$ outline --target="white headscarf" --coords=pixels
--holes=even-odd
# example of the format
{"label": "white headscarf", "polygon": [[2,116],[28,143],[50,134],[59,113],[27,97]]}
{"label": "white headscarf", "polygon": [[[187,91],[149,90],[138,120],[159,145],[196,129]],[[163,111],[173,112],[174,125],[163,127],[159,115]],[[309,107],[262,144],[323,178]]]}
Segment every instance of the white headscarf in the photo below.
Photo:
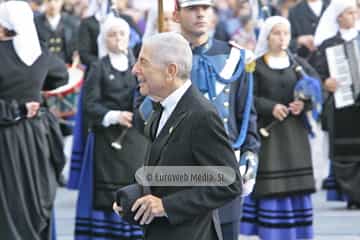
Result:
{"label": "white headscarf", "polygon": [[89,4],[86,16],[93,16],[100,22],[102,22],[106,16],[108,12],[109,8],[109,1],[107,0],[89,0]]}
{"label": "white headscarf", "polygon": [[273,16],[268,18],[267,18],[261,28],[257,44],[256,43],[255,53],[255,57],[256,59],[262,56],[269,51],[268,46],[268,37],[274,26],[278,24],[284,24],[289,28],[289,32],[291,28],[289,22],[286,18],[279,16]]}
{"label": "white headscarf", "polygon": [[347,8],[352,7],[356,7],[356,0],[332,0],[330,4],[327,8],[324,13],[320,19],[319,23],[315,32],[314,42],[315,46],[320,46],[323,42],[324,41],[335,36],[339,30],[339,26],[337,20],[337,19]]}
{"label": "white headscarf", "polygon": [[[113,67],[120,71],[126,71],[128,68],[128,60],[127,53],[116,54],[109,52],[107,47],[106,44],[106,40],[107,34],[110,30],[112,28],[116,26],[124,30],[124,31],[128,38],[130,37],[130,28],[127,22],[121,18],[113,16],[114,15],[109,15],[104,22],[100,27],[100,33],[97,40],[98,44],[98,52],[99,58],[101,58],[107,55],[109,55],[111,63]],[[128,47],[127,45],[126,48]]]}
{"label": "white headscarf", "polygon": [[17,54],[22,61],[28,66],[32,65],[38,58],[42,53],[36,29],[34,22],[34,18],[33,13],[28,3],[23,1],[8,1],[0,4],[0,25],[1,25],[9,30],[12,30],[16,32],[16,36],[12,40],[14,48]]}

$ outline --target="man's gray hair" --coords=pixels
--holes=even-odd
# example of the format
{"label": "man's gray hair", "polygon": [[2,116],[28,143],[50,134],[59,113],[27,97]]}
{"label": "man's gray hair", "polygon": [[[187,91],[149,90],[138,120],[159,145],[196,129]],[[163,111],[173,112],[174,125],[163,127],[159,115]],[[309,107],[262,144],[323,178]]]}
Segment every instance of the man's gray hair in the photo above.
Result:
{"label": "man's gray hair", "polygon": [[169,64],[176,64],[178,67],[178,77],[184,80],[190,78],[190,74],[192,66],[192,53],[189,42],[182,36],[178,33],[172,32],[168,32],[164,33],[160,33],[149,37],[144,41],[143,45],[149,47],[151,52],[151,61],[154,61],[154,63],[165,66]]}

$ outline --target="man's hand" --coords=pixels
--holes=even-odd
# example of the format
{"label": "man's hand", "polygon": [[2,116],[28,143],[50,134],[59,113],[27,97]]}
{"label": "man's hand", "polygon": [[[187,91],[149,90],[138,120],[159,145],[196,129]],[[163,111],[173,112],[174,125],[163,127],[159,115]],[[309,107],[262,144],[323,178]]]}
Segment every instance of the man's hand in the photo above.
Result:
{"label": "man's hand", "polygon": [[137,221],[141,218],[140,225],[146,224],[150,224],[155,217],[162,217],[166,216],[165,210],[161,199],[152,195],[147,195],[145,196],[140,198],[136,200],[131,209],[132,212],[136,212],[134,219]]}
{"label": "man's hand", "polygon": [[324,86],[325,90],[329,91],[327,92],[332,92],[332,93],[336,91],[337,87],[337,82],[335,78],[330,77],[328,78],[324,81]]}
{"label": "man's hand", "polygon": [[301,46],[305,46],[308,50],[312,52],[316,50],[316,48],[314,42],[314,37],[311,35],[303,35],[297,38],[297,44]]}
{"label": "man's hand", "polygon": [[258,158],[257,154],[254,153],[249,151],[247,151],[241,155],[239,165],[240,163],[240,172],[242,177],[243,183],[243,191],[242,196],[246,196],[250,194],[251,193],[253,189],[255,184],[257,171],[258,167]]}
{"label": "man's hand", "polygon": [[120,111],[119,113],[119,117],[118,119],[120,124],[126,127],[131,128],[132,126],[133,113],[132,112],[124,111]]}
{"label": "man's hand", "polygon": [[27,114],[27,118],[32,118],[36,116],[38,111],[40,107],[40,103],[38,102],[28,102],[24,105],[26,106]]}
{"label": "man's hand", "polygon": [[120,215],[120,214],[123,210],[121,206],[117,205],[117,204],[115,201],[113,204],[113,210],[114,210],[116,214]]}

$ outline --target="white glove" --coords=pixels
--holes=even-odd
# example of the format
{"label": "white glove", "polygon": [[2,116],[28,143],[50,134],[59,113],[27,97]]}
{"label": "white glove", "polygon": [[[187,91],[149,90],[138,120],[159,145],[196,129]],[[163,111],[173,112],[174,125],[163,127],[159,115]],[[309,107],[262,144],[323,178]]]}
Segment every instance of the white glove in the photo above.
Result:
{"label": "white glove", "polygon": [[109,127],[110,125],[114,125],[119,124],[119,120],[118,120],[120,116],[121,112],[122,111],[114,110],[109,110],[105,115],[102,121],[102,125],[105,127]]}
{"label": "white glove", "polygon": [[239,169],[242,177],[243,183],[242,187],[243,187],[242,197],[249,195],[253,190],[256,181],[256,177],[258,165],[258,159],[257,154],[248,151],[244,153],[240,156],[239,166],[240,165]]}
{"label": "white glove", "polygon": [[254,153],[249,151],[244,152],[246,153],[241,154],[239,163],[240,167],[244,167],[245,168],[240,171],[244,171],[243,172],[242,176],[245,181],[252,179],[255,179],[256,177],[258,165],[258,158],[257,154]]}
{"label": "white glove", "polygon": [[132,128],[132,123],[133,113],[126,111],[125,111],[112,110],[107,112],[103,119],[102,124],[105,127],[109,127],[110,125],[114,125],[119,124],[130,128],[131,126]]}
{"label": "white glove", "polygon": [[243,182],[242,187],[242,192],[241,196],[244,197],[245,197],[251,194],[253,191],[255,184],[256,180],[254,179],[249,179],[251,180],[246,180],[248,181]]}

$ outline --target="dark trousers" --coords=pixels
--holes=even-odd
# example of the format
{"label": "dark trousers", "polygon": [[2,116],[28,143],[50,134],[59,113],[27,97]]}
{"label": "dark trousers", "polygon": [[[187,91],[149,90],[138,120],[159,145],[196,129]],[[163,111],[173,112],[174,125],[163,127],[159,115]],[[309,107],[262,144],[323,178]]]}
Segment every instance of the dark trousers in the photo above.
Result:
{"label": "dark trousers", "polygon": [[238,221],[237,221],[221,224],[222,234],[223,236],[223,240],[238,240],[239,231],[240,221],[240,217]]}

